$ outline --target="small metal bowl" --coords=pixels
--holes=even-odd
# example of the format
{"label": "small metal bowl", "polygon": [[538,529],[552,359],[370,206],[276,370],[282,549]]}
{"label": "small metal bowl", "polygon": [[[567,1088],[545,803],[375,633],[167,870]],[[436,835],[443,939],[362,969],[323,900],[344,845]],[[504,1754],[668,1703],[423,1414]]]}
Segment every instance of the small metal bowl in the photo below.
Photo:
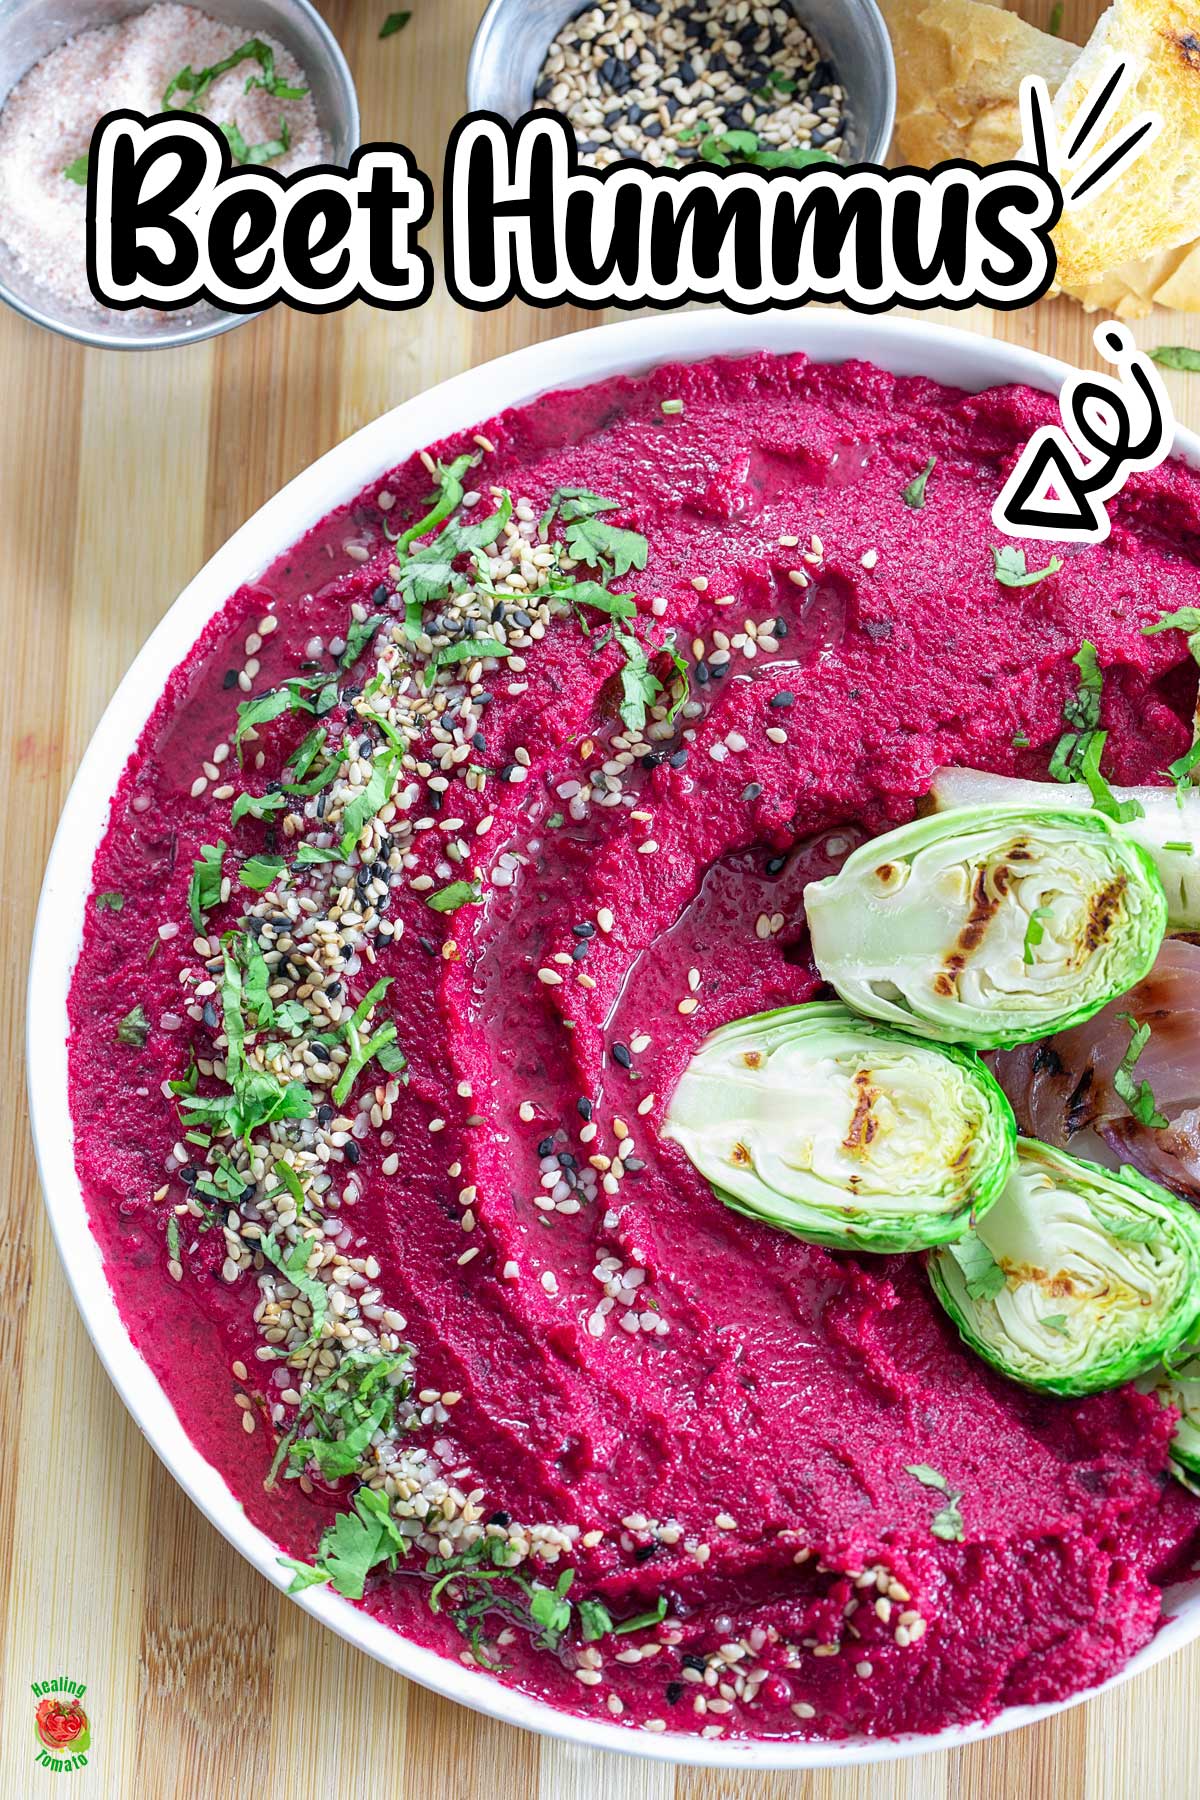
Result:
{"label": "small metal bowl", "polygon": [[[330,143],[333,161],[344,165],[360,141],[359,107],[353,80],[338,43],[309,0],[202,0],[203,10],[214,18],[244,28],[246,38],[265,33],[284,45],[306,71],[320,123]],[[61,301],[21,270],[12,252],[0,241],[0,298],[32,321],[89,346],[116,349],[168,348],[195,343],[233,328],[253,315],[225,312],[210,306],[200,307],[176,323],[118,314],[100,315]],[[113,23],[146,10],[153,0],[58,0],[50,6],[43,0],[0,0],[0,107],[20,78],[43,57],[79,32]]]}
{"label": "small metal bowl", "polygon": [[[875,0],[787,0],[834,69],[847,97],[848,123],[846,146],[850,161],[882,163],[886,158],[893,127],[896,98],[895,62],[890,38]],[[589,8],[585,0],[490,0],[474,39],[468,68],[467,91],[469,110],[489,110],[513,121],[532,107],[534,88],[548,49],[563,26]]]}

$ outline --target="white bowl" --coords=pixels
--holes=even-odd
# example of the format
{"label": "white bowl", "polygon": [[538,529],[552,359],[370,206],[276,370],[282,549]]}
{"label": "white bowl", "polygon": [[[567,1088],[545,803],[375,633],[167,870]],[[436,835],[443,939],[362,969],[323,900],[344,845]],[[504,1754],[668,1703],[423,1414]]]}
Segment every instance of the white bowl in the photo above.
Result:
{"label": "white bowl", "polygon": [[[94,854],[106,830],[110,797],[169,676],[228,598],[335,507],[424,445],[547,391],[677,361],[755,350],[808,352],[818,362],[862,357],[898,374],[922,374],[972,390],[1017,381],[1054,393],[1070,372],[1066,364],[1010,345],[917,321],[864,319],[845,314],[739,316],[698,312],[606,326],[517,351],[415,397],[352,436],[285,487],[233,536],[186,588],[143,647],[98,726],[65,805],[45,876],[33,941],[27,1033],[30,1112],[47,1209],[72,1290],[97,1350],[128,1409],[175,1478],[230,1543],[281,1590],[290,1580],[269,1537],[252,1525],[223,1479],[192,1444],[149,1367],[129,1340],[107,1281],[75,1169],[67,1091],[67,995],[82,932]],[[503,1720],[586,1746],[720,1768],[795,1769],[870,1762],[962,1745],[1048,1716],[1080,1700],[1007,1709],[990,1723],[894,1740],[853,1739],[838,1743],[787,1743],[646,1733],[566,1714],[401,1637],[330,1591],[308,1590],[296,1603],[378,1661],[440,1693]],[[1124,1680],[1200,1636],[1200,1581],[1171,1591],[1172,1617],[1107,1687]],[[1180,429],[1175,450],[1200,467],[1200,437]]]}

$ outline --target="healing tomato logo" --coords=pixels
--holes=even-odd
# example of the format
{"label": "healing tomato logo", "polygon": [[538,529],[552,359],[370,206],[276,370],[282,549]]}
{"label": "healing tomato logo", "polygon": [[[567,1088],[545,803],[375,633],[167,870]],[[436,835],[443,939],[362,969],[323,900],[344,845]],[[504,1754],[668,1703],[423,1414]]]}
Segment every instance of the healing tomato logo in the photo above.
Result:
{"label": "healing tomato logo", "polygon": [[46,1697],[39,1701],[35,1715],[35,1731],[39,1740],[47,1749],[60,1755],[81,1753],[90,1745],[90,1733],[87,1716],[77,1700]]}

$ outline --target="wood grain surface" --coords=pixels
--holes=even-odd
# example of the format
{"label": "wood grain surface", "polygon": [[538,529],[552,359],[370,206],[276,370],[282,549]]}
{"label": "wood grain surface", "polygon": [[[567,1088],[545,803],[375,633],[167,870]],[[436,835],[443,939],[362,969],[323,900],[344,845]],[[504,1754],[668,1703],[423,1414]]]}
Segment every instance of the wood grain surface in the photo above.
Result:
{"label": "wood grain surface", "polygon": [[[308,1619],[230,1550],[176,1487],[119,1404],[77,1318],[43,1215],[21,1084],[24,970],[40,874],[63,796],[97,718],[137,647],[200,563],[283,482],[348,433],[421,388],[506,350],[595,322],[579,312],[514,307],[475,317],[440,294],[418,312],[391,316],[360,307],[321,320],[277,311],[215,342],[181,351],[124,356],[80,350],[6,313],[0,320],[0,603],[7,674],[0,684],[4,965],[9,970],[3,1053],[15,1105],[0,1151],[1,1350],[0,1409],[0,1800],[61,1790],[87,1797],[228,1796],[442,1800],[992,1800],[1194,1794],[1200,1747],[1200,1647],[1054,1721],[962,1751],[845,1772],[734,1777],[576,1751],[474,1716],[383,1670]],[[482,0],[412,0],[413,22],[398,36],[378,42],[385,0],[328,0],[325,9],[360,82],[365,136],[405,141],[432,174],[462,103],[465,61]],[[64,1777],[35,1768],[30,1682],[60,1673],[85,1681],[93,1736],[88,1769]],[[1014,315],[975,314],[960,322],[1089,365],[1091,324],[1070,302],[1046,303]],[[1161,313],[1138,328],[1140,343],[1200,342],[1200,323]],[[1200,426],[1200,377],[1169,377],[1181,420]],[[1091,23],[1086,0],[1067,0],[1065,30],[1079,41]],[[1044,25],[1049,0],[1026,15]]]}

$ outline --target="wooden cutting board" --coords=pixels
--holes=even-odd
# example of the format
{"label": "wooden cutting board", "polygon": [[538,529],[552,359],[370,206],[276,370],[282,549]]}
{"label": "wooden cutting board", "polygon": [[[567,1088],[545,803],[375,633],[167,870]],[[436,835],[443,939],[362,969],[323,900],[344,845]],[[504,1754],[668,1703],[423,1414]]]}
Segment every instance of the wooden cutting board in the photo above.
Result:
{"label": "wooden cutting board", "polygon": [[[219,1796],[224,1800],[344,1795],[376,1800],[948,1800],[1194,1794],[1200,1739],[1200,1648],[1044,1725],[963,1751],[841,1773],[737,1778],[576,1751],[476,1717],[384,1671],[308,1619],[230,1550],[176,1487],[118,1403],[76,1314],[42,1214],[22,1087],[22,987],[38,884],[61,801],[99,714],[135,651],[186,580],[235,527],[298,470],[357,427],[422,388],[507,350],[595,322],[576,311],[465,313],[441,293],[419,312],[394,316],[359,308],[321,320],[277,311],[216,342],[183,351],[124,356],[79,350],[6,313],[0,319],[0,607],[8,675],[0,686],[4,788],[1,928],[10,997],[1,1024],[14,1108],[0,1151],[0,1262],[6,1299],[0,1317],[0,1595],[0,1795]],[[401,139],[433,173],[463,101],[465,63],[481,0],[415,0],[408,29],[380,44],[384,0],[329,0],[324,8],[358,75],[366,138]],[[35,1768],[31,1682],[60,1674],[86,1682],[93,1740],[87,1769],[62,1777]],[[1082,364],[1092,363],[1089,321],[1069,302],[1052,302],[1015,315],[973,315],[960,322]],[[1200,322],[1162,314],[1138,328],[1140,343],[1200,342]],[[1200,377],[1169,377],[1180,419],[1200,427]],[[1085,0],[1067,0],[1066,32],[1086,35]]]}

